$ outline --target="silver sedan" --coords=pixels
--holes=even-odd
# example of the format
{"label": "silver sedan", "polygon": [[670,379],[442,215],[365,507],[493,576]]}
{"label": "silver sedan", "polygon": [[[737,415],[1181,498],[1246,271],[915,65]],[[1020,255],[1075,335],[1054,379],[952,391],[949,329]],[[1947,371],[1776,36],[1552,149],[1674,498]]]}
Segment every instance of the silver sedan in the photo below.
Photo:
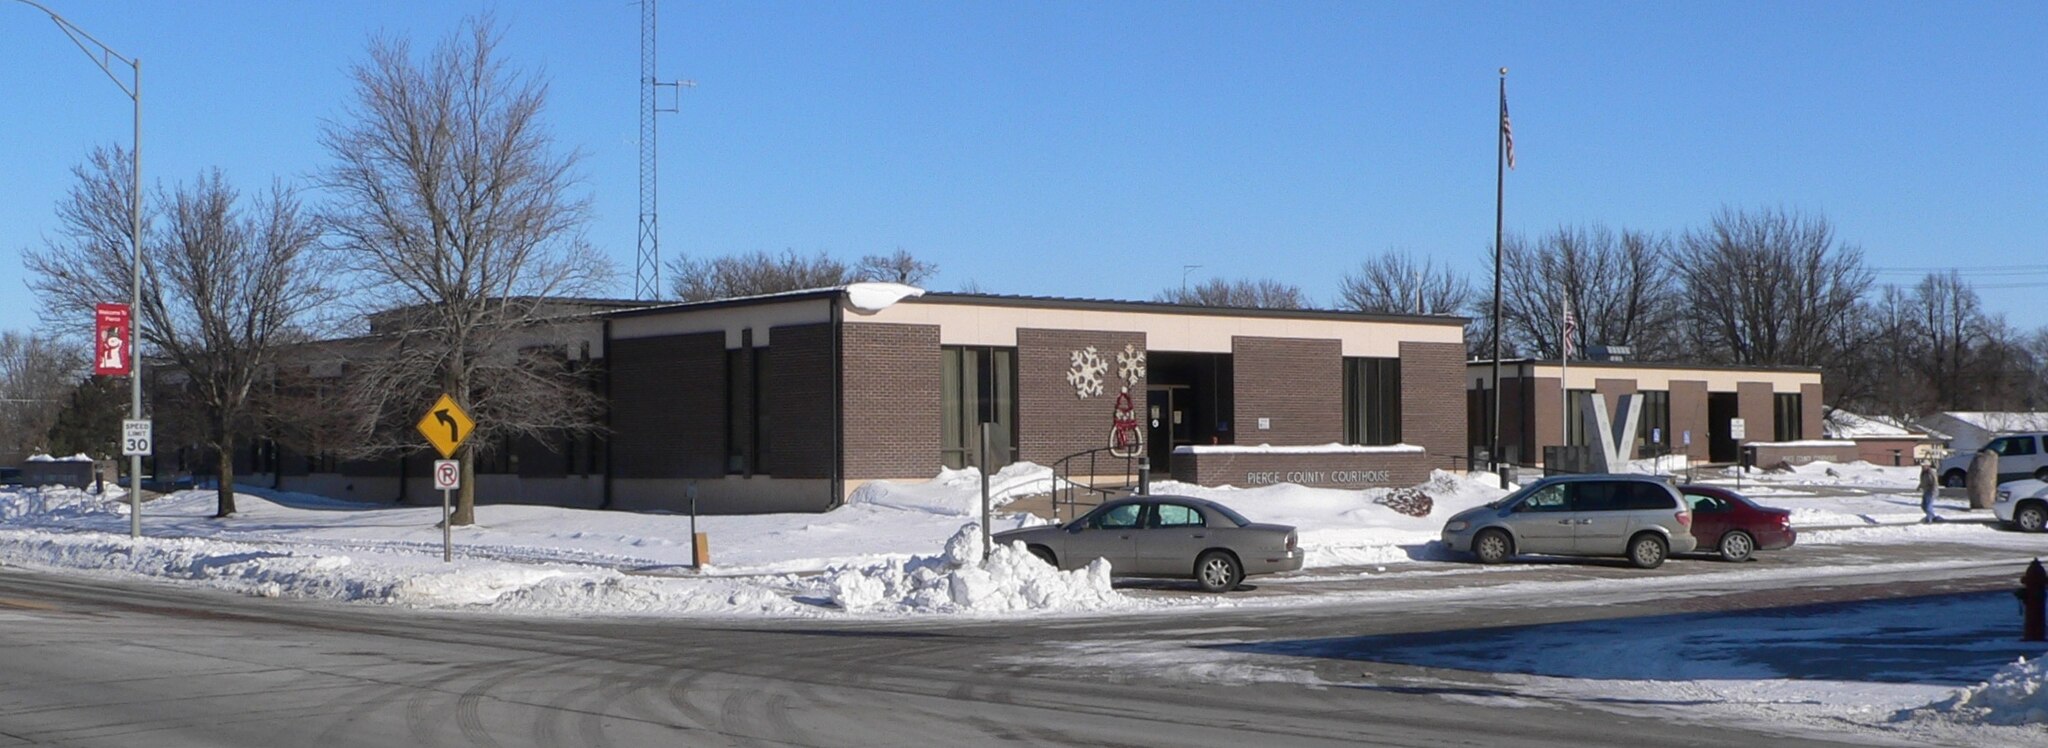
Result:
{"label": "silver sedan", "polygon": [[1104,503],[1071,523],[1011,530],[993,536],[998,543],[1024,542],[1032,554],[1062,569],[1078,569],[1098,558],[1109,560],[1114,574],[1124,576],[1194,579],[1210,593],[1233,590],[1248,575],[1299,570],[1304,562],[1295,528],[1283,525],[1254,523],[1227,507],[1204,499],[1179,496],[1135,496]]}

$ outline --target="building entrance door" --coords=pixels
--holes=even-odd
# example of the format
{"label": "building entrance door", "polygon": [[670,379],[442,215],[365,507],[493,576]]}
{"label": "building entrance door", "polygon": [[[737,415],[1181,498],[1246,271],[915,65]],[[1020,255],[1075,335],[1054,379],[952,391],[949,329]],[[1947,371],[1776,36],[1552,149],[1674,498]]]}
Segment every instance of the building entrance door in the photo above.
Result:
{"label": "building entrance door", "polygon": [[1739,446],[1732,436],[1730,420],[1738,416],[1738,397],[1736,393],[1709,393],[1708,401],[1709,461],[1722,463],[1733,462],[1739,460]]}
{"label": "building entrance door", "polygon": [[1192,443],[1192,421],[1187,410],[1191,402],[1189,387],[1167,385],[1148,387],[1145,411],[1147,452],[1154,474],[1171,475],[1171,454],[1175,446]]}

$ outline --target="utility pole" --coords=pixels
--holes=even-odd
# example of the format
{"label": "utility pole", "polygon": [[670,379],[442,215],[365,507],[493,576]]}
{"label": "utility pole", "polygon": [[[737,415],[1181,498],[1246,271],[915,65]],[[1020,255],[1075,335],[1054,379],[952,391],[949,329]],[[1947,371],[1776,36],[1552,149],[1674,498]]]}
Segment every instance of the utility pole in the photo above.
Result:
{"label": "utility pole", "polygon": [[[638,300],[653,300],[661,297],[657,194],[657,113],[679,113],[680,88],[696,86],[691,80],[659,81],[655,79],[657,0],[641,0],[640,131],[640,203],[635,280],[635,293]],[[672,90],[674,97],[670,106],[660,107],[658,92],[663,86]]]}

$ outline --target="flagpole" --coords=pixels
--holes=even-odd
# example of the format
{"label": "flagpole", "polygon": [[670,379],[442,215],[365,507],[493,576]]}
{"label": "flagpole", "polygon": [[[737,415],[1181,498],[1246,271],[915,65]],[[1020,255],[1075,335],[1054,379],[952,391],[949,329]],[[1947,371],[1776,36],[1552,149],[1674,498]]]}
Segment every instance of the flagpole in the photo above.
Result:
{"label": "flagpole", "polygon": [[1490,462],[1503,489],[1509,488],[1509,481],[1501,461],[1500,415],[1501,411],[1501,364],[1500,360],[1502,249],[1505,157],[1506,149],[1505,118],[1506,114],[1505,93],[1505,76],[1509,70],[1503,66],[1500,70],[1499,93],[1501,116],[1497,123],[1497,156],[1496,229],[1494,260],[1491,345],[1492,351],[1492,413],[1489,419],[1490,441]]}
{"label": "flagpole", "polygon": [[1569,447],[1569,435],[1572,419],[1569,411],[1570,395],[1568,384],[1568,365],[1572,344],[1570,340],[1572,311],[1568,294],[1561,295],[1561,306],[1564,310],[1560,330],[1560,362],[1561,420],[1563,427],[1563,438],[1560,446]]}

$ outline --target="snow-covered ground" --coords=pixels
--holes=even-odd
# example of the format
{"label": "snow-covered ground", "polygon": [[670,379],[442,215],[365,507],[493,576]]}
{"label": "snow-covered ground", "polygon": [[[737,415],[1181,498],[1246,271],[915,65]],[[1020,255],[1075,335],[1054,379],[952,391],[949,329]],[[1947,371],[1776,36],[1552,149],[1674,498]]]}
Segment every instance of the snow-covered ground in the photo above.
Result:
{"label": "snow-covered ground", "polygon": [[[438,508],[366,505],[295,494],[239,495],[237,516],[217,521],[210,490],[175,492],[144,505],[144,540],[131,542],[123,497],[61,488],[0,490],[0,563],[99,575],[155,578],[252,594],[538,615],[893,616],[1018,616],[1160,612],[1187,607],[1269,607],[1311,604],[1451,604],[1535,585],[1544,599],[1568,601],[1616,591],[1648,595],[1687,582],[1680,576],[1520,582],[1505,586],[1353,590],[1244,598],[1133,596],[1112,588],[1107,564],[1059,573],[1011,546],[981,559],[978,473],[943,471],[929,482],[867,484],[842,507],[827,513],[699,517],[695,528],[709,535],[714,565],[690,572],[689,517],[515,505],[481,505],[477,525],[455,529],[455,562],[442,563]],[[1879,739],[1993,745],[2043,738],[2043,648],[2009,643],[2010,600],[1994,596],[1928,606],[1878,602],[1837,615],[1762,613],[1676,620],[1645,629],[1603,630],[1606,622],[1470,633],[1457,641],[1373,651],[1398,661],[1494,672],[1531,694],[1555,694],[1604,708],[1656,710],[1680,701],[1706,719],[1764,715],[1782,726],[1823,730],[1854,724]],[[1309,556],[1307,581],[1443,555],[1436,541],[1445,516],[1504,495],[1494,476],[1440,473],[1410,489],[1337,490],[1285,485],[1238,488],[1159,483],[1155,492],[1196,494],[1226,503],[1254,520],[1296,525]],[[2039,553],[2040,537],[2000,531],[1976,521],[1921,525],[1909,470],[1855,464],[1742,475],[1742,489],[1768,504],[1791,507],[1805,545],[1951,543]],[[1179,675],[1235,682],[1322,683],[1314,673],[1277,665],[1275,644],[1246,642],[1243,651],[1210,648],[1192,660],[1183,652],[1084,641],[1073,646],[1135,657],[1132,667],[1171,667]],[[990,477],[997,505],[1051,488],[1054,479],[1044,467],[1020,463]],[[1807,566],[1727,570],[1750,582],[1784,584],[1861,574],[1865,567]],[[998,510],[997,530],[1045,522],[1026,513]],[[1527,695],[1482,697],[1500,706],[1543,706],[1556,702]],[[1959,502],[1944,500],[1942,510],[1959,518],[1966,516]]]}
{"label": "snow-covered ground", "polygon": [[[369,505],[298,494],[240,494],[236,517],[216,521],[211,491],[181,491],[150,502],[144,508],[145,542],[130,545],[126,504],[119,497],[63,488],[0,490],[0,562],[194,581],[246,593],[529,612],[792,615],[1003,614],[1024,610],[1093,612],[1173,605],[1214,605],[1234,602],[1138,600],[1109,589],[1089,574],[1039,578],[997,559],[969,565],[946,555],[948,540],[979,518],[979,473],[944,470],[928,482],[865,484],[841,507],[826,513],[699,517],[695,529],[707,534],[713,565],[691,572],[690,519],[682,515],[596,511],[525,505],[481,505],[477,525],[455,528],[455,563],[440,562],[439,508]],[[1504,495],[1493,475],[1438,473],[1423,485],[1407,489],[1340,490],[1281,485],[1241,488],[1158,483],[1154,492],[1191,494],[1223,502],[1255,520],[1299,527],[1310,573],[1354,575],[1389,564],[1450,558],[1437,542],[1444,517]],[[1961,542],[2004,548],[2032,547],[2030,538],[1971,524],[1920,526],[1917,499],[1904,492],[1858,490],[1816,495],[1814,481],[1846,479],[1863,486],[1908,484],[1901,470],[1859,464],[1744,475],[1744,490],[1771,504],[1792,508],[1806,544]],[[989,477],[996,505],[1051,489],[1051,471],[1025,462]],[[925,592],[940,583],[921,574],[967,573],[961,597],[943,605]],[[1046,522],[1030,514],[998,510],[991,525],[998,530]],[[1848,532],[1814,528],[1896,526]],[[1944,500],[1943,511],[1960,514],[1962,504]]]}

